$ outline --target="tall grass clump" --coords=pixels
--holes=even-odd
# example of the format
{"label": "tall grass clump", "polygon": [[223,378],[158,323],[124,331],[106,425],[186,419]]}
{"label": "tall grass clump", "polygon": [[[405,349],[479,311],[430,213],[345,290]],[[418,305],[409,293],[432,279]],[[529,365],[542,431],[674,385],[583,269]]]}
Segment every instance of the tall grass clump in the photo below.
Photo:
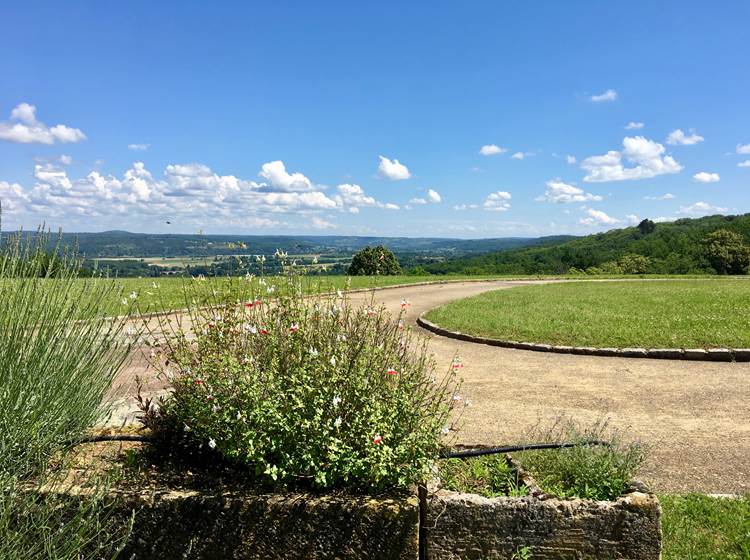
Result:
{"label": "tall grass clump", "polygon": [[36,490],[51,482],[47,476],[51,460],[60,461],[67,444],[91,427],[100,413],[102,399],[126,356],[127,350],[122,334],[124,319],[106,319],[104,310],[111,308],[111,300],[118,297],[116,284],[103,278],[79,279],[80,260],[50,243],[50,236],[41,230],[34,235],[14,234],[0,239],[0,433],[0,558],[83,558],[86,550],[100,549],[102,519],[97,503],[85,501],[75,508],[60,508],[52,494],[42,497]]}
{"label": "tall grass clump", "polygon": [[322,489],[345,488],[368,491],[405,486],[429,476],[435,467],[441,440],[452,428],[461,401],[454,367],[443,376],[436,376],[425,343],[404,326],[403,315],[395,318],[373,302],[356,307],[344,292],[305,294],[300,277],[293,274],[274,278],[232,279],[234,295],[219,294],[207,283],[192,281],[188,317],[182,320],[163,318],[154,338],[159,339],[164,331],[171,333],[159,341],[158,368],[172,380],[173,393],[161,403],[159,410],[150,407],[144,421],[168,449],[179,447],[190,453],[199,448],[243,469],[261,485],[302,487]]}
{"label": "tall grass clump", "polygon": [[[590,424],[580,424],[569,418],[561,417],[551,426],[543,429],[538,427],[531,431],[530,440],[536,443],[574,443],[573,447],[554,450],[524,451],[515,455],[519,461],[532,475],[544,491],[562,498],[573,497],[598,500],[612,500],[621,495],[637,473],[645,460],[646,452],[642,444],[627,439],[622,432],[610,426],[608,420],[602,419]],[[605,446],[591,442],[606,442]]]}

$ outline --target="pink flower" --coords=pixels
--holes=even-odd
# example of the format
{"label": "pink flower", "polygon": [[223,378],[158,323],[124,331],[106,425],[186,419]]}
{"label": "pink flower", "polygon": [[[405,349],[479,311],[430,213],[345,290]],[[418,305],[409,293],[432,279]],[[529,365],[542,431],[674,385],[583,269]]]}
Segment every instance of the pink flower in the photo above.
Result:
{"label": "pink flower", "polygon": [[263,335],[268,335],[269,333],[269,331],[267,329],[263,328],[261,328],[259,332]]}
{"label": "pink flower", "polygon": [[299,329],[299,328],[298,324],[294,323],[294,325],[293,323],[289,329],[290,334],[291,333],[296,333]]}
{"label": "pink flower", "polygon": [[200,379],[195,379],[194,382],[194,384],[199,386],[202,385],[203,385],[203,381]]}
{"label": "pink flower", "polygon": [[459,369],[464,367],[462,362],[459,360],[457,359],[452,362],[452,368],[455,369]]}
{"label": "pink flower", "polygon": [[254,303],[256,306],[260,306],[262,303],[263,302],[259,299],[256,299],[254,302]]}
{"label": "pink flower", "polygon": [[398,374],[398,371],[393,368],[389,368],[386,373],[389,375],[394,375]]}
{"label": "pink flower", "polygon": [[378,445],[382,443],[383,442],[383,438],[381,435],[377,434],[372,438],[372,443],[376,445]]}
{"label": "pink flower", "polygon": [[209,395],[206,397],[208,401],[212,401],[214,399],[213,395]]}
{"label": "pink flower", "polygon": [[401,301],[401,307],[402,309],[407,307],[411,305],[411,303],[407,300],[405,299]]}
{"label": "pink flower", "polygon": [[245,307],[249,309],[253,307],[254,306],[254,302],[247,302],[243,305],[245,305]]}

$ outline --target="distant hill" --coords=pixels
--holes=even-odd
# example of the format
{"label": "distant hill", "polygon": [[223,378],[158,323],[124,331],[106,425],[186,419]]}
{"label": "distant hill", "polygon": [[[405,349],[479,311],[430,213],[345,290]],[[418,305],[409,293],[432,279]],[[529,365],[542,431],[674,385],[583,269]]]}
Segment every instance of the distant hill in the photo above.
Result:
{"label": "distant hill", "polygon": [[373,245],[385,245],[397,254],[407,254],[430,255],[443,258],[455,257],[543,244],[556,243],[572,239],[572,236],[559,236],[536,238],[525,238],[517,237],[469,240],[462,239],[386,237],[330,236],[270,236],[150,234],[134,233],[123,231],[106,231],[98,233],[65,233],[62,237],[62,244],[70,246],[77,245],[79,253],[87,258],[100,258],[129,257],[138,258],[161,257],[207,257],[231,254],[260,254],[269,255],[280,249],[291,254],[310,254],[331,253],[349,256],[363,247]]}
{"label": "distant hill", "polygon": [[717,215],[694,219],[682,219],[672,222],[656,224],[653,232],[643,233],[636,227],[622,228],[578,238],[551,245],[534,246],[494,252],[484,255],[464,257],[424,266],[427,271],[434,274],[460,273],[467,274],[557,274],[569,272],[573,268],[581,270],[600,266],[617,261],[626,255],[641,255],[649,258],[646,272],[657,274],[675,274],[713,272],[703,255],[701,241],[707,234],[718,229],[728,229],[740,234],[750,245],[750,214],[734,216]]}

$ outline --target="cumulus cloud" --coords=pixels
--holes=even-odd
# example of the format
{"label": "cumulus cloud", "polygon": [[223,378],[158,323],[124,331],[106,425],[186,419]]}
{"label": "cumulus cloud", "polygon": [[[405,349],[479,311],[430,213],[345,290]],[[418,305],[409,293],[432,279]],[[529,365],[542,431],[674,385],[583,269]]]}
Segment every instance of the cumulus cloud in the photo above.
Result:
{"label": "cumulus cloud", "polygon": [[498,146],[494,144],[490,144],[488,145],[484,145],[480,148],[479,153],[485,156],[490,156],[500,154],[507,152],[507,149]]}
{"label": "cumulus cloud", "polygon": [[511,207],[510,200],[512,199],[511,194],[505,191],[498,191],[489,194],[483,204],[483,208],[488,211],[508,211]]}
{"label": "cumulus cloud", "polygon": [[616,91],[612,89],[609,89],[601,94],[591,96],[590,99],[593,102],[607,102],[614,101],[619,97]]}
{"label": "cumulus cloud", "polygon": [[625,218],[630,225],[635,225],[641,222],[640,218],[637,215],[633,214],[627,214]]}
{"label": "cumulus cloud", "polygon": [[720,178],[719,174],[715,173],[707,172],[703,171],[693,175],[694,181],[702,183],[710,183],[719,182]]}
{"label": "cumulus cloud", "polygon": [[[582,161],[581,166],[587,173],[583,181],[590,182],[604,182],[626,180],[634,180],[650,178],[665,174],[679,173],[683,167],[670,156],[664,155],[665,149],[663,145],[641,136],[623,138],[623,148],[620,152],[612,150],[602,156],[591,156]],[[630,168],[623,165],[623,159],[633,164]]]}
{"label": "cumulus cloud", "polygon": [[399,210],[398,206],[391,203],[383,203],[378,201],[373,197],[366,195],[361,186],[354,184],[342,184],[337,186],[337,194],[333,197],[340,208],[345,209],[352,213],[358,213],[361,207],[371,207],[390,210]]}
{"label": "cumulus cloud", "polygon": [[78,178],[70,177],[65,169],[48,163],[39,163],[34,168],[34,184],[26,187],[16,183],[0,182],[0,196],[4,210],[10,214],[24,215],[37,220],[85,218],[91,223],[91,219],[102,218],[100,223],[110,224],[115,219],[126,220],[136,216],[149,220],[180,220],[184,223],[216,224],[221,226],[252,227],[275,227],[288,224],[277,217],[285,214],[310,216],[311,227],[328,229],[319,213],[332,211],[359,212],[359,207],[371,207],[386,210],[399,210],[398,206],[391,203],[382,203],[369,196],[357,185],[338,185],[335,194],[329,196],[300,173],[287,173],[282,162],[271,162],[263,166],[259,175],[268,181],[259,182],[231,175],[221,175],[201,163],[172,164],[167,166],[161,176],[154,176],[142,162],[136,162],[119,177],[95,171]]}
{"label": "cumulus cloud", "polygon": [[738,163],[738,167],[747,168],[745,167],[750,167],[750,160],[748,160]]}
{"label": "cumulus cloud", "polygon": [[742,145],[738,144],[736,148],[736,153],[745,155],[750,154],[750,143]]}
{"label": "cumulus cloud", "polygon": [[328,229],[334,229],[338,226],[331,222],[316,216],[313,216],[310,224],[313,229],[317,229],[321,230]]}
{"label": "cumulus cloud", "polygon": [[680,129],[676,129],[669,134],[667,138],[667,143],[671,145],[693,145],[698,143],[704,141],[704,137],[701,136],[691,131],[691,134],[687,135]]}
{"label": "cumulus cloud", "polygon": [[271,188],[285,192],[301,192],[314,190],[312,183],[303,173],[295,172],[291,174],[286,171],[285,164],[281,161],[277,160],[263,164],[259,176],[265,179],[269,182]]}
{"label": "cumulus cloud", "polygon": [[429,189],[427,194],[427,198],[429,202],[434,203],[440,203],[442,200],[441,195],[436,191],[432,189]]}
{"label": "cumulus cloud", "polygon": [[566,155],[566,162],[569,164],[574,165],[577,161],[576,157],[572,155]]}
{"label": "cumulus cloud", "polygon": [[590,208],[585,209],[586,216],[579,219],[579,223],[589,226],[606,225],[613,225],[619,223],[618,219],[611,217],[604,212]]}
{"label": "cumulus cloud", "polygon": [[128,149],[132,151],[145,151],[149,149],[150,145],[150,144],[139,143],[135,143],[133,144],[128,144]]}
{"label": "cumulus cloud", "polygon": [[678,211],[677,214],[696,216],[702,216],[714,213],[722,213],[728,211],[728,208],[721,207],[712,205],[702,201],[700,201],[688,206],[681,206]]}
{"label": "cumulus cloud", "polygon": [[380,161],[378,168],[378,173],[383,177],[393,181],[400,180],[405,180],[410,178],[411,174],[406,166],[395,159],[392,160],[381,155],[380,157],[379,155]]}
{"label": "cumulus cloud", "polygon": [[546,182],[546,189],[544,195],[537,198],[536,201],[545,201],[555,203],[571,203],[578,202],[599,201],[603,200],[601,196],[585,192],[581,189],[557,179],[554,179]]}
{"label": "cumulus cloud", "polygon": [[671,193],[666,193],[662,195],[650,196],[644,196],[644,200],[652,200],[657,201],[674,199],[675,197],[676,196]]}
{"label": "cumulus cloud", "polygon": [[627,130],[639,130],[643,128],[644,128],[645,124],[642,122],[638,122],[630,121],[624,128]]}
{"label": "cumulus cloud", "polygon": [[50,127],[36,119],[36,106],[26,103],[21,103],[11,110],[10,121],[0,122],[0,140],[4,140],[17,143],[38,143],[51,145],[56,142],[65,143],[75,143],[87,138],[81,130],[60,124]]}

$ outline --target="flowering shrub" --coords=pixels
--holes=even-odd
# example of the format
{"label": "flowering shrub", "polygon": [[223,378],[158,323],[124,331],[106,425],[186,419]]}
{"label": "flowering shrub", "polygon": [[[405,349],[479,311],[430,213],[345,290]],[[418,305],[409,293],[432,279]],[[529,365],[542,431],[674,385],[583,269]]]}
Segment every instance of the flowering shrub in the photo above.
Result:
{"label": "flowering shrub", "polygon": [[[157,411],[150,407],[144,420],[164,444],[209,448],[231,461],[248,466],[261,483],[310,486],[318,488],[345,487],[370,490],[408,485],[426,477],[433,471],[441,439],[448,430],[453,408],[464,405],[457,393],[456,366],[440,379],[434,377],[434,366],[426,351],[425,341],[419,339],[402,323],[406,305],[397,319],[373,304],[355,307],[344,292],[303,297],[299,281],[292,277],[282,281],[279,291],[267,278],[236,281],[232,304],[217,300],[208,306],[192,307],[189,320],[176,325],[163,320],[160,328],[172,327],[157,361],[160,371],[171,378],[174,390]],[[188,301],[206,301],[206,297],[190,297]]]}

